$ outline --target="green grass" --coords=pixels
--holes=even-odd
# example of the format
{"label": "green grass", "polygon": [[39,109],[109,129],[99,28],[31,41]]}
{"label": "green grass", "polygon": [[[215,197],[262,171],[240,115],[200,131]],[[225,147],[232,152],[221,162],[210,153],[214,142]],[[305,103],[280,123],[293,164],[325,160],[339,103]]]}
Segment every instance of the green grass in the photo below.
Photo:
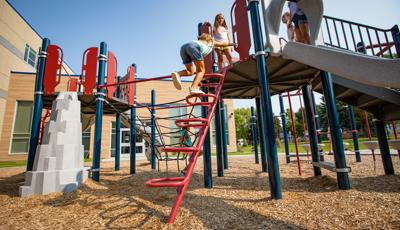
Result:
{"label": "green grass", "polygon": [[[253,151],[253,147],[252,145],[248,145],[240,148],[238,148],[238,152],[234,152],[228,154],[230,155],[249,155],[254,153]],[[353,139],[344,139],[343,142],[345,142],[349,143],[349,145],[346,150],[354,151]],[[367,138],[359,138],[359,146],[360,150],[362,150],[367,149],[363,146],[362,142],[365,141],[369,141],[369,139]],[[285,153],[285,147],[283,141],[278,148],[278,153]],[[306,143],[307,142],[298,142],[298,148],[299,152],[306,152],[302,145]],[[329,148],[330,142],[328,141],[321,142],[325,144],[324,149],[325,152],[329,152]],[[294,143],[289,143],[289,151],[293,153],[294,152],[296,152]],[[260,149],[260,146],[257,147]],[[373,138],[373,140],[377,140],[375,139]],[[333,151],[332,148],[331,151]]]}
{"label": "green grass", "polygon": [[27,162],[28,161],[3,161],[5,162],[0,162],[0,168],[12,167],[25,166],[26,166]]}

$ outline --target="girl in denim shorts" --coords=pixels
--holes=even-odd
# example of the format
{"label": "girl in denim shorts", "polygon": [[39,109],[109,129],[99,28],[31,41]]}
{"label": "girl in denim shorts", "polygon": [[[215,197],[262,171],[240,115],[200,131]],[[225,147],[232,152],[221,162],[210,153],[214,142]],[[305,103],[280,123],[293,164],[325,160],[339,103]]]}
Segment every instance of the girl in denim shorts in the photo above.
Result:
{"label": "girl in denim shorts", "polygon": [[[184,65],[187,68],[178,72],[174,72],[171,74],[173,81],[175,87],[179,90],[183,89],[182,88],[180,76],[190,76],[196,74],[191,86],[189,89],[189,94],[204,94],[204,92],[199,89],[199,85],[205,73],[204,61],[204,57],[208,55],[213,51],[214,47],[233,46],[233,43],[227,43],[214,41],[211,35],[204,33],[197,38],[199,39],[187,43],[183,45],[180,50],[180,54]],[[193,68],[193,62],[194,64],[196,69]]]}
{"label": "girl in denim shorts", "polygon": [[290,13],[291,22],[289,23],[288,24],[294,23],[295,29],[295,37],[297,42],[305,43],[306,44],[310,44],[310,40],[308,22],[307,18],[304,12],[299,8],[297,4],[297,0],[292,0],[288,2],[288,5]]}

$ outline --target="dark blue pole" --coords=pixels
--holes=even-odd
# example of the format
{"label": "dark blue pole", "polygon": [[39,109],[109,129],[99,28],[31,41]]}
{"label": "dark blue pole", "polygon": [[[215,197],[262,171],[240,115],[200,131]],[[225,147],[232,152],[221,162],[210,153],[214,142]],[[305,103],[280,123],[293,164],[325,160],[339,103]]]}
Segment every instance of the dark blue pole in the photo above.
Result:
{"label": "dark blue pole", "polygon": [[[136,173],[136,141],[137,137],[136,126],[136,83],[134,83],[134,87],[133,98],[134,98],[133,105],[130,110],[130,121],[131,125],[130,130],[130,174],[132,175]],[[136,64],[132,64],[133,67],[135,71],[135,79],[136,77],[137,68]]]}
{"label": "dark blue pole", "polygon": [[361,162],[361,157],[359,147],[358,136],[356,123],[354,115],[353,107],[350,105],[348,105],[348,111],[350,120],[351,130],[352,128],[352,133],[354,148],[356,158],[356,162]]}
{"label": "dark blue pole", "polygon": [[[317,137],[318,143],[322,144],[322,139],[320,135],[318,133],[320,130],[320,121],[319,116],[317,112],[317,108],[316,106],[314,94],[312,90],[310,88],[310,92],[312,101],[313,110],[314,112],[315,124],[317,133]],[[320,151],[319,149],[320,159],[320,161],[324,161],[324,152],[322,147]]]}
{"label": "dark blue pole", "polygon": [[223,157],[224,169],[228,169],[229,167],[228,157],[227,148],[227,131],[228,131],[226,127],[227,127],[226,123],[227,123],[226,115],[225,106],[223,99],[220,100],[221,115],[220,113],[221,118],[221,122],[222,138],[222,149]]}
{"label": "dark blue pole", "polygon": [[43,107],[43,87],[44,73],[47,55],[48,46],[50,45],[50,41],[47,37],[42,40],[42,44],[39,56],[39,63],[37,68],[37,72],[35,85],[34,100],[33,116],[31,126],[31,130],[29,146],[27,166],[27,171],[32,171],[40,133],[40,126]]}
{"label": "dark blue pole", "polygon": [[156,114],[155,109],[156,97],[156,93],[154,89],[151,92],[151,138],[152,136],[151,143],[151,154],[152,152],[151,165],[151,166],[154,171],[156,168],[156,121],[155,116]]}
{"label": "dark blue pole", "polygon": [[121,119],[120,114],[118,111],[116,114],[116,128],[115,133],[116,131],[115,140],[116,144],[115,145],[115,170],[118,171],[120,170],[120,143],[121,139],[120,135],[121,123]]}
{"label": "dark blue pole", "polygon": [[[93,163],[92,170],[92,179],[96,181],[100,181],[100,171],[101,149],[102,123],[103,113],[103,106],[105,94],[104,88],[97,89],[96,108],[95,126],[94,145]],[[101,42],[100,46],[99,63],[98,76],[97,85],[101,85],[104,84],[105,73],[107,58],[107,46],[105,42]]]}
{"label": "dark blue pole", "polygon": [[286,163],[290,163],[290,158],[289,143],[287,134],[286,123],[285,109],[284,108],[283,98],[281,94],[279,94],[279,98],[281,114],[282,129],[284,141],[285,147]]}
{"label": "dark blue pole", "polygon": [[[116,113],[116,117],[115,142],[115,170],[118,171],[120,170],[120,145],[121,139],[120,135],[121,123],[121,117],[119,112]],[[116,97],[119,98],[120,96],[120,88],[118,85],[116,88]],[[120,79],[118,76],[118,83]]]}
{"label": "dark blue pole", "polygon": [[251,122],[252,132],[253,142],[255,158],[255,163],[258,164],[259,164],[258,149],[258,132],[256,124],[256,118],[254,110],[254,108],[252,105],[251,110]]}
{"label": "dark blue pole", "polygon": [[[204,180],[204,184],[205,188],[209,188],[210,189],[213,187],[212,172],[211,149],[210,138],[210,132],[208,129],[203,145],[203,160]],[[201,107],[202,117],[207,119],[208,115],[208,108],[204,106]],[[208,102],[208,97],[202,97],[201,101],[205,102]],[[202,88],[203,92],[208,93],[208,88],[204,87]]]}
{"label": "dark blue pole", "polygon": [[[310,93],[309,87],[308,85],[304,85],[303,87],[302,85],[302,92],[304,104],[307,120],[307,127],[309,132],[310,148],[311,146],[312,161],[315,162],[319,162],[318,153],[318,143],[317,138],[316,127],[314,123],[312,107]],[[313,166],[315,176],[320,176],[321,174],[321,169],[318,167]]]}
{"label": "dark blue pole", "polygon": [[215,124],[215,129],[216,145],[217,165],[217,173],[218,177],[223,177],[224,175],[223,159],[222,146],[221,144],[222,140],[221,126],[221,122],[220,105],[221,105],[219,99],[217,102],[217,106],[215,110],[215,116],[214,114]]}
{"label": "dark blue pole", "polygon": [[262,172],[266,172],[268,171],[267,160],[267,156],[265,132],[265,127],[264,122],[262,118],[262,109],[260,103],[260,98],[258,97],[255,99],[256,103],[256,107],[257,119],[259,135],[260,149]]}
{"label": "dark blue pole", "polygon": [[391,28],[391,32],[397,55],[397,58],[400,58],[400,31],[398,25],[396,25]]}
{"label": "dark blue pole", "polygon": [[261,24],[259,12],[259,1],[254,1],[249,1],[249,6],[251,17],[256,60],[257,64],[257,70],[260,81],[261,96],[262,114],[262,119],[265,123],[266,131],[267,131],[266,140],[268,164],[269,180],[271,191],[271,199],[281,199],[282,197],[280,177],[279,167],[276,144],[274,132],[274,125],[269,83],[268,74],[268,67],[266,64],[266,55],[264,47],[264,40],[262,36]]}
{"label": "dark blue pole", "polygon": [[389,147],[386,134],[384,122],[383,121],[378,119],[374,119],[375,126],[381,154],[382,161],[384,168],[385,173],[386,175],[390,175],[394,174],[394,170]]}
{"label": "dark blue pole", "polygon": [[333,150],[334,150],[335,160],[336,169],[342,170],[344,171],[337,171],[337,175],[338,185],[339,189],[343,189],[347,190],[350,189],[350,183],[348,173],[345,169],[347,169],[342,137],[340,128],[339,123],[339,115],[337,111],[332,79],[330,73],[321,70],[321,80],[325,99],[328,116],[331,135]]}
{"label": "dark blue pole", "polygon": [[[204,178],[204,186],[209,189],[213,187],[212,172],[211,150],[211,146],[210,129],[207,132],[203,145],[203,156]],[[202,105],[201,109],[203,118],[207,118],[208,116],[208,108]],[[214,57],[213,70],[215,73],[218,69],[218,68],[215,57],[215,53],[213,53]],[[201,33],[201,29],[202,23],[198,23],[198,35],[202,34]],[[208,98],[207,97],[203,97],[200,99],[204,102],[208,102]],[[206,87],[202,87],[203,92],[208,93],[208,88]]]}

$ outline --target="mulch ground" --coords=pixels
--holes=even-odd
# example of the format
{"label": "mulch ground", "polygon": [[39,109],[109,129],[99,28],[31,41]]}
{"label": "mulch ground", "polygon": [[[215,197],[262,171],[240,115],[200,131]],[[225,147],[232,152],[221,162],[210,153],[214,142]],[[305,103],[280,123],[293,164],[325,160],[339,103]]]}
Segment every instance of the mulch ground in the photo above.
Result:
{"label": "mulch ground", "polygon": [[[302,161],[303,176],[298,176],[296,163],[285,164],[283,156],[280,160],[280,169],[282,181],[283,199],[279,201],[269,200],[270,195],[267,174],[260,172],[261,166],[254,163],[253,156],[230,157],[230,169],[225,171],[225,177],[214,177],[214,189],[203,189],[202,158],[198,163],[189,188],[175,223],[171,225],[165,224],[176,195],[174,188],[146,188],[143,183],[148,179],[166,175],[167,173],[151,172],[149,164],[143,161],[139,162],[136,175],[129,176],[128,162],[123,162],[122,172],[114,172],[112,168],[113,162],[102,163],[103,170],[100,184],[89,179],[79,190],[71,193],[54,193],[49,195],[24,198],[18,197],[18,188],[24,181],[23,168],[0,169],[0,229],[155,229],[400,229],[400,177],[396,175],[385,176],[379,155],[375,171],[371,156],[363,156],[363,163],[355,163],[354,156],[347,156],[347,161],[352,170],[350,174],[351,190],[341,191],[337,189],[336,174],[323,170],[323,177],[313,177],[312,166]],[[400,162],[398,157],[392,157],[396,173],[400,173]],[[176,172],[176,164],[169,163],[169,175],[174,176]],[[213,170],[217,169],[214,163]]]}

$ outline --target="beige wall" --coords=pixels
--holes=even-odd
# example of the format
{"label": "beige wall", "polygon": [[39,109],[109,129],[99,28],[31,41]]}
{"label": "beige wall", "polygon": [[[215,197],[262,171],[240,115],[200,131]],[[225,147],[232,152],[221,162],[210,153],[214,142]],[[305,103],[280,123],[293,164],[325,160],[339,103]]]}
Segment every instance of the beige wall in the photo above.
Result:
{"label": "beige wall", "polygon": [[[35,80],[35,74],[12,73],[10,77],[9,92],[8,99],[5,107],[4,126],[0,140],[0,161],[17,160],[22,160],[27,158],[26,153],[16,154],[10,154],[11,140],[17,101],[21,100],[26,101],[33,101],[33,95]],[[186,89],[189,87],[189,83],[183,83],[185,90],[179,91],[174,88],[171,81],[154,81],[150,82],[144,82],[137,85],[137,92],[138,102],[143,103],[150,103],[151,93],[152,88],[156,90],[156,103],[166,103],[184,98],[188,93]],[[102,139],[102,147],[101,152],[102,158],[109,158],[111,150],[111,123],[115,120],[115,116],[103,116]],[[233,100],[224,100],[228,107],[229,136],[230,141],[228,151],[232,152],[236,151],[236,142],[234,118],[233,116],[229,116],[230,113],[233,113]],[[67,87],[68,77],[62,77],[60,85],[56,89],[56,91],[66,91]],[[140,117],[150,117],[150,112],[146,109],[137,109],[137,115]],[[159,110],[157,113],[157,117],[169,117],[169,110]],[[95,128],[92,125],[91,134],[91,139],[90,154],[93,154],[93,141]],[[170,120],[159,120],[160,124],[166,126],[170,125]],[[170,138],[166,138],[167,143]]]}
{"label": "beige wall", "polygon": [[[0,0],[0,140],[5,117],[6,103],[9,89],[10,71],[27,72],[35,72],[36,69],[24,61],[24,56],[26,43],[36,51],[38,51],[41,45],[42,39],[8,3],[4,0]],[[67,65],[63,65],[72,75],[73,72]]]}

